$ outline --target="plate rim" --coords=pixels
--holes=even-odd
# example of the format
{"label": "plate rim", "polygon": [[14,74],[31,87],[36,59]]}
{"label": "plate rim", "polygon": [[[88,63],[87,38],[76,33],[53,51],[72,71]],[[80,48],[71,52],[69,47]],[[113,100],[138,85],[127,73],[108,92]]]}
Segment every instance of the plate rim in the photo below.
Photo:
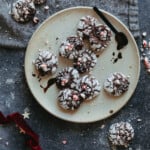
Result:
{"label": "plate rim", "polygon": [[26,62],[27,56],[28,48],[35,34],[39,31],[41,27],[54,17],[60,14],[66,12],[64,11],[68,11],[76,9],[93,9],[92,7],[86,6],[75,6],[77,7],[72,7],[66,8],[57,12],[56,12],[43,21],[37,28],[33,33],[32,36],[31,36],[26,48],[24,62],[24,66],[25,76],[28,87],[34,98],[40,105],[41,107],[49,113],[57,118],[61,119],[62,120],[74,123],[82,123],[80,124],[88,123],[92,123],[104,120],[104,119],[109,118],[120,111],[129,101],[133,95],[137,87],[139,80],[141,67],[140,64],[140,58],[139,49],[135,40],[132,34],[126,25],[120,20],[115,16],[113,15],[109,12],[99,8],[103,13],[111,17],[121,24],[124,29],[127,30],[130,36],[137,51],[138,61],[138,65],[137,63],[138,69],[137,79],[136,82],[135,87],[128,99],[124,104],[123,106],[122,106],[114,112],[109,114],[109,115],[104,117],[100,119],[90,120],[91,121],[74,120],[75,121],[65,118],[63,118],[59,116],[54,113],[53,113],[42,105],[42,103],[38,100],[37,99],[34,93],[33,93],[31,88],[27,77],[27,73],[26,68],[27,70],[26,64],[27,60]]}

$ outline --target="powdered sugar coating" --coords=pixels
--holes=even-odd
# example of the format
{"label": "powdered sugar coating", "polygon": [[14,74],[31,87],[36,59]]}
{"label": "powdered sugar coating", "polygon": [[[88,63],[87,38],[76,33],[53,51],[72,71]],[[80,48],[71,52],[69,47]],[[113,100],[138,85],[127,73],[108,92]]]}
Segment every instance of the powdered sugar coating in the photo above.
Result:
{"label": "powdered sugar coating", "polygon": [[85,50],[83,50],[79,52],[76,56],[74,60],[74,63],[73,64],[76,69],[81,73],[83,73],[91,71],[95,66],[97,62],[97,59],[95,54],[91,51],[87,49]]}
{"label": "powdered sugar coating", "polygon": [[45,0],[34,0],[34,3],[39,5],[45,3],[47,1]]}
{"label": "powdered sugar coating", "polygon": [[46,74],[50,73],[54,74],[56,72],[58,65],[58,60],[57,56],[47,50],[43,50],[39,51],[38,57],[34,62],[34,64],[36,68],[39,72],[40,75],[43,76],[48,75]]}
{"label": "powdered sugar coating", "polygon": [[97,23],[96,17],[95,19],[94,17],[87,15],[89,16],[85,16],[80,19],[77,29],[77,33],[79,37],[80,36],[82,38],[88,38],[93,29],[93,28]]}
{"label": "powdered sugar coating", "polygon": [[88,100],[90,100],[99,95],[99,94],[101,90],[100,82],[93,76],[87,75],[83,76],[80,80],[79,84],[79,88],[81,95],[82,98]]}
{"label": "powdered sugar coating", "polygon": [[110,29],[105,25],[99,24],[100,25],[96,25],[93,29],[93,30],[90,34],[89,39],[90,45],[93,50],[93,51],[98,52],[102,52],[109,44],[110,43],[112,34]]}
{"label": "powdered sugar coating", "polygon": [[63,57],[69,58],[70,59],[74,59],[75,57],[75,56],[79,53],[77,52],[81,50],[83,46],[83,42],[82,38],[75,36],[71,36],[67,38],[66,41],[63,42],[60,47],[59,51],[59,55]]}
{"label": "powdered sugar coating", "polygon": [[104,83],[104,87],[105,91],[114,96],[120,96],[125,92],[128,90],[130,82],[129,81],[129,77],[127,77],[122,73],[116,72],[114,73],[113,73],[108,77]]}
{"label": "powdered sugar coating", "polygon": [[35,6],[32,0],[17,0],[17,1],[13,3],[12,12],[12,17],[13,17],[15,21],[20,22],[27,22],[31,20],[31,18],[32,20],[36,12]]}
{"label": "powdered sugar coating", "polygon": [[81,99],[80,94],[78,91],[71,89],[65,89],[61,91],[60,90],[58,97],[58,102],[60,106],[61,107],[66,110],[73,110],[77,109],[80,105],[82,101],[82,97]]}
{"label": "powdered sugar coating", "polygon": [[120,123],[115,123],[110,126],[109,133],[109,139],[112,144],[117,146],[121,146],[128,147],[129,144],[132,139],[133,139],[134,135],[134,130],[130,123],[126,122],[118,122]]}
{"label": "powdered sugar coating", "polygon": [[75,69],[72,67],[69,67],[65,68],[59,72],[56,78],[56,83],[57,87],[61,89],[66,88],[75,88],[78,83],[79,77],[79,72]]}

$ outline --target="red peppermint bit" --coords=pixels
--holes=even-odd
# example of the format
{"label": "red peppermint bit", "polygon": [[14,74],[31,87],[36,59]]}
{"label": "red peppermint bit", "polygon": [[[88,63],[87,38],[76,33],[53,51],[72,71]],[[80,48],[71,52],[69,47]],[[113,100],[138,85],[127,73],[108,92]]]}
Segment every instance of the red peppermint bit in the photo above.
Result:
{"label": "red peppermint bit", "polygon": [[78,95],[73,95],[73,100],[77,101],[79,99]]}
{"label": "red peppermint bit", "polygon": [[67,144],[67,140],[62,140],[62,144],[65,144],[63,145]]}
{"label": "red peppermint bit", "polygon": [[0,125],[8,124],[14,122],[19,129],[21,129],[25,132],[23,133],[29,136],[28,142],[27,140],[27,145],[33,150],[42,150],[42,149],[39,144],[39,138],[37,134],[33,131],[32,130],[28,125],[23,118],[23,116],[17,112],[15,113],[13,113],[9,115],[6,117],[4,116],[2,112],[0,112]]}
{"label": "red peppermint bit", "polygon": [[147,41],[145,40],[143,40],[143,47],[146,48],[147,46]]}
{"label": "red peppermint bit", "polygon": [[150,63],[147,57],[145,57],[144,60],[144,64],[146,69],[150,69]]}

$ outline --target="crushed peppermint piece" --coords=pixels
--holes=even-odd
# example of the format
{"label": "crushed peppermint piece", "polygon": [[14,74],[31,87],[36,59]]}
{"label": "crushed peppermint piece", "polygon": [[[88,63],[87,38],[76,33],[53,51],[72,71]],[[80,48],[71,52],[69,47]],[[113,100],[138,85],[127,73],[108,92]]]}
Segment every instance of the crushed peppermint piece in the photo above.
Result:
{"label": "crushed peppermint piece", "polygon": [[67,144],[67,140],[62,140],[62,144],[65,144],[63,145]]}
{"label": "crushed peppermint piece", "polygon": [[144,60],[144,64],[146,69],[150,69],[150,63],[148,57],[145,57]]}
{"label": "crushed peppermint piece", "polygon": [[143,47],[146,48],[147,46],[147,42],[148,41],[144,40],[143,40],[142,44],[143,42]]}

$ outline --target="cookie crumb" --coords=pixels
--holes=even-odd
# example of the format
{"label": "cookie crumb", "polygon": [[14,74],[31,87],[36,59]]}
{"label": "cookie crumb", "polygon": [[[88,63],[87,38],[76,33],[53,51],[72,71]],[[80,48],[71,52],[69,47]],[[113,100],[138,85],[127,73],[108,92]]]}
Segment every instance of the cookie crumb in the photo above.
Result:
{"label": "cookie crumb", "polygon": [[101,129],[105,128],[105,125],[103,123],[100,127]]}
{"label": "cookie crumb", "polygon": [[8,140],[6,143],[5,141],[5,145],[8,146],[9,144]]}
{"label": "cookie crumb", "polygon": [[38,17],[34,17],[33,20],[33,21],[36,25],[39,21],[39,18]]}
{"label": "cookie crumb", "polygon": [[110,109],[109,113],[113,113],[115,111],[111,110]]}
{"label": "cookie crumb", "polygon": [[137,122],[141,122],[143,120],[139,118],[138,117]]}

